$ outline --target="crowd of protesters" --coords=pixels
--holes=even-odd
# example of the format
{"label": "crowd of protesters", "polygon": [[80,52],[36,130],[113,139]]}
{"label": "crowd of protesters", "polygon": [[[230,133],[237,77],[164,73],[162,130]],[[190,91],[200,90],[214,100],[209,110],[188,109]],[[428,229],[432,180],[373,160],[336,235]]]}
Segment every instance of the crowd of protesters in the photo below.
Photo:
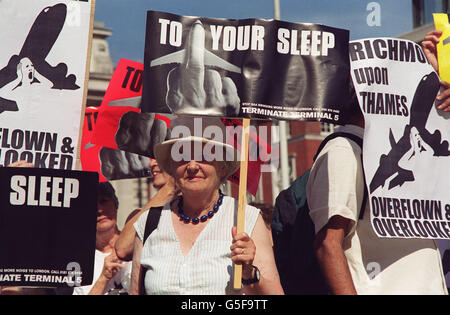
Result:
{"label": "crowd of protesters", "polygon": [[[228,144],[201,137],[177,137],[163,142],[155,147],[156,160],[152,160],[151,168],[157,192],[145,206],[132,212],[121,232],[117,227],[117,214],[119,199],[110,183],[99,183],[97,227],[94,278],[93,285],[73,288],[71,294],[284,294],[273,251],[273,241],[270,227],[272,207],[262,212],[258,204],[245,206],[245,231],[237,233],[235,225],[235,210],[239,201],[222,193],[220,185],[239,168],[236,149]],[[328,142],[323,148],[313,164],[307,185],[307,199],[315,231],[314,249],[320,269],[327,284],[329,294],[448,294],[439,252],[434,241],[419,239],[383,239],[376,236],[370,225],[368,204],[364,204],[364,180],[360,146],[349,138],[337,137]],[[199,158],[195,156],[179,161],[172,156],[171,149],[176,144],[194,148],[195,143],[209,147],[212,156],[219,151],[230,154],[237,158],[224,161],[205,156]],[[335,131],[349,133],[362,138],[364,133],[364,119],[356,98],[351,99],[353,112],[345,125]],[[443,32],[434,31],[427,34],[422,44],[425,53],[432,66],[438,71],[436,46]],[[439,110],[450,111],[450,83],[441,82],[444,89],[437,97]],[[233,289],[233,265],[242,265],[242,285],[240,290]],[[181,125],[193,129],[193,117],[181,117],[172,121],[171,128]],[[224,128],[220,119],[203,118],[202,127]],[[151,212],[158,213],[156,228],[148,235],[146,229]],[[379,271],[374,279],[365,268],[372,262],[379,264]],[[6,294],[25,293],[20,288],[3,287],[1,293]],[[9,166],[33,167],[23,161]]]}

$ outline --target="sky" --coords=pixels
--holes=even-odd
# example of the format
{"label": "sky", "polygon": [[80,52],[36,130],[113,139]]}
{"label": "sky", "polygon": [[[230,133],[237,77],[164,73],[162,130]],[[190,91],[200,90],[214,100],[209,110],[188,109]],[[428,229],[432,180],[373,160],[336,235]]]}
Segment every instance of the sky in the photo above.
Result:
{"label": "sky", "polygon": [[[105,27],[112,30],[112,36],[107,39],[112,60],[115,66],[121,58],[124,58],[143,63],[146,19],[146,10],[152,10],[161,11],[180,15],[216,18],[228,18],[232,19],[255,18],[272,19],[274,15],[274,0],[148,0],[96,0],[95,20],[104,23]],[[280,0],[280,19],[289,22],[314,23],[350,30],[350,40],[372,37],[394,37],[412,30],[412,9],[411,0],[379,0],[375,1],[363,0]],[[379,4],[379,25],[368,26],[367,17],[376,10],[367,6],[371,3]]]}

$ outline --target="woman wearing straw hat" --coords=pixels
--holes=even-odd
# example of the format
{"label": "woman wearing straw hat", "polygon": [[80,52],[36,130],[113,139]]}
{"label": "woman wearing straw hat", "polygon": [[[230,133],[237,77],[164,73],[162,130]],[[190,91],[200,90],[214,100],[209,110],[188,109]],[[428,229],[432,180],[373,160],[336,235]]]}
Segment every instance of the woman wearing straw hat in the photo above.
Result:
{"label": "woman wearing straw hat", "polygon": [[[138,294],[142,288],[139,279],[143,267],[146,271],[144,282],[145,294],[241,294],[283,294],[274,259],[269,232],[258,209],[247,205],[245,211],[245,233],[236,234],[235,223],[235,213],[237,209],[237,200],[223,195],[219,188],[221,183],[238,169],[237,151],[223,140],[226,136],[225,129],[220,119],[180,117],[171,122],[171,139],[155,147],[156,158],[160,166],[173,177],[182,195],[163,207],[158,226],[143,244],[142,242],[148,211],[141,216],[134,226],[137,232],[133,260],[133,269],[131,294]],[[242,290],[233,291],[233,263],[242,265]]]}

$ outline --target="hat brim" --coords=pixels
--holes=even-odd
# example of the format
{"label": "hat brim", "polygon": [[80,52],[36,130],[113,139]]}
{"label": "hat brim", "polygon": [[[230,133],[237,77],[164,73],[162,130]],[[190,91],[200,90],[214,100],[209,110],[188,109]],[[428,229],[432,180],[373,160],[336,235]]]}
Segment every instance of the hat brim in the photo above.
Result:
{"label": "hat brim", "polygon": [[233,146],[212,140],[200,137],[190,136],[183,138],[171,139],[163,142],[155,146],[154,151],[155,157],[159,165],[164,171],[173,176],[173,173],[170,166],[171,165],[171,161],[175,161],[172,156],[171,152],[172,150],[172,146],[176,143],[188,143],[197,142],[206,143],[223,148],[226,153],[223,157],[225,158],[220,161],[225,164],[226,174],[226,178],[227,178],[236,172],[240,168],[240,163],[238,159],[239,153]]}

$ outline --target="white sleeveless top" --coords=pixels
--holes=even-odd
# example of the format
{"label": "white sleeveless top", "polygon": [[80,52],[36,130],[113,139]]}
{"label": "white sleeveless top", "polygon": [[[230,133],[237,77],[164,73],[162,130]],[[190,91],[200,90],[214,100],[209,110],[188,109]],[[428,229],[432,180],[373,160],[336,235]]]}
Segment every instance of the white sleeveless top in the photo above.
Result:
{"label": "white sleeveless top", "polygon": [[[141,265],[148,269],[145,278],[145,289],[147,295],[183,295],[187,294],[196,295],[210,295],[241,294],[241,291],[233,291],[233,267],[230,248],[232,241],[231,228],[235,225],[235,214],[238,208],[238,201],[226,195],[218,212],[210,219],[205,227],[201,232],[186,257],[182,253],[178,239],[173,226],[170,204],[166,204],[163,208],[158,226],[146,241],[142,250]],[[245,212],[245,233],[251,235],[259,214],[259,209],[247,205]],[[148,214],[147,210],[139,218],[134,226],[138,236],[142,241]]]}

